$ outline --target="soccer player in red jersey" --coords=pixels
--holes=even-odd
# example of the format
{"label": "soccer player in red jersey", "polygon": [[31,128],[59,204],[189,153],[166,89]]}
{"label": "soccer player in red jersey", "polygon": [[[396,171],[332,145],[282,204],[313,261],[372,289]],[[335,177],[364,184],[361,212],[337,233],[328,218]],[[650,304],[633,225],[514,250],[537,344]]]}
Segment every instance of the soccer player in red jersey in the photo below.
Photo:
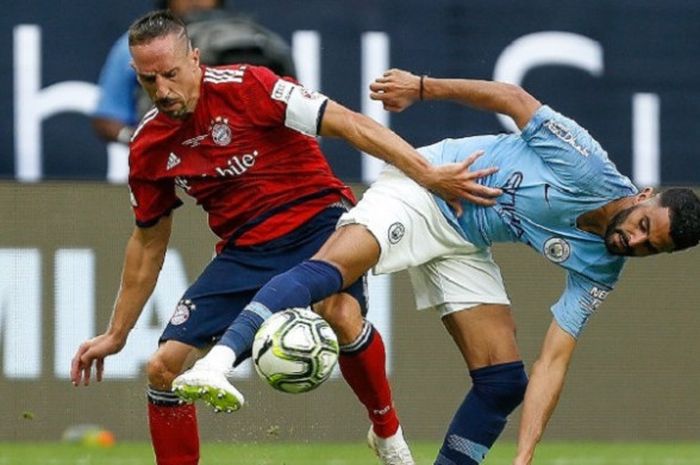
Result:
{"label": "soccer player in red jersey", "polygon": [[[349,188],[333,175],[314,136],[341,137],[357,148],[394,165],[418,183],[457,205],[461,197],[486,206],[501,192],[480,185],[475,181],[495,170],[468,171],[473,158],[459,164],[432,166],[405,141],[379,124],[262,67],[239,65],[215,68],[200,66],[198,49],[192,49],[184,24],[167,11],[156,11],[139,18],[129,29],[130,50],[139,82],[156,105],[140,122],[131,140],[129,186],[136,225],[126,247],[122,280],[108,330],[80,345],[72,361],[71,378],[74,385],[88,384],[94,364],[98,382],[103,378],[104,358],[122,349],[156,283],[169,241],[173,210],[181,205],[176,188],[193,197],[208,214],[210,228],[220,239],[214,259],[180,300],[148,365],[148,418],[158,465],[195,465],[199,458],[199,440],[194,405],[181,403],[171,389],[172,380],[217,340],[252,297],[270,278],[311,257],[332,233],[338,218],[355,200]],[[384,367],[384,347],[380,334],[363,318],[367,311],[362,279],[314,307],[327,319],[337,334],[341,345],[340,368],[346,380],[367,409],[375,436],[390,446],[404,450],[407,464],[413,463],[400,428]]]}

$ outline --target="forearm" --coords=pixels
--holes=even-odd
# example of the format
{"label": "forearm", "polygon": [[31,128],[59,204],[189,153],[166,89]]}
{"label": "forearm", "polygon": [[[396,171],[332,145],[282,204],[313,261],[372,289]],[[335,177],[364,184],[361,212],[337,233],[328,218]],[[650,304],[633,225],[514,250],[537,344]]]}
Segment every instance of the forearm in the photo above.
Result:
{"label": "forearm", "polygon": [[494,112],[511,116],[515,105],[528,97],[535,100],[519,87],[508,83],[481,80],[459,79],[447,79],[433,78],[426,76],[423,80],[423,100],[447,100],[464,104],[479,110]]}
{"label": "forearm", "polygon": [[112,119],[99,117],[92,117],[92,126],[97,135],[107,142],[117,142],[128,145],[132,134],[133,134],[133,129],[120,121]]}
{"label": "forearm", "polygon": [[527,464],[531,463],[535,449],[541,438],[556,406],[563,388],[567,367],[562,361],[548,362],[538,360],[533,367],[526,392],[523,406],[518,438],[517,458],[522,461],[517,463]]}
{"label": "forearm", "polygon": [[166,251],[158,247],[153,249],[146,247],[132,236],[127,245],[120,287],[115,303],[107,332],[122,340],[126,340],[128,334],[136,323],[146,302],[154,290]]}
{"label": "forearm", "polygon": [[547,424],[559,400],[570,361],[576,346],[576,340],[569,334],[560,328],[554,319],[546,334],[540,356],[533,366],[524,401],[518,438],[518,447],[515,465],[530,465],[533,458],[536,446],[541,439]]}
{"label": "forearm", "polygon": [[395,133],[389,129],[379,124],[370,118],[351,112],[350,120],[344,129],[346,130],[343,136],[346,140],[359,150],[384,161],[396,167],[416,182],[426,187],[429,173],[433,166],[409,144]]}

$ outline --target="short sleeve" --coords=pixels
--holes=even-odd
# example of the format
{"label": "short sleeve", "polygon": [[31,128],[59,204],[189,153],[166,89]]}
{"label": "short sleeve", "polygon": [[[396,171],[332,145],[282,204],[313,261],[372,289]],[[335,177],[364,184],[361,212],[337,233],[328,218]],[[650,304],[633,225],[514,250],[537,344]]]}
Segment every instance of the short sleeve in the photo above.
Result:
{"label": "short sleeve", "polygon": [[176,196],[174,183],[170,180],[156,181],[146,181],[141,179],[130,177],[129,180],[130,202],[134,213],[137,226],[142,227],[150,227],[156,224],[161,217],[169,215],[175,209],[182,205],[182,201]]}
{"label": "short sleeve", "polygon": [[613,288],[590,281],[576,272],[568,272],[566,288],[558,302],[554,304],[551,310],[557,323],[564,331],[577,338],[585,327],[590,317],[607,297]]}
{"label": "short sleeve", "polygon": [[594,184],[601,181],[601,176],[607,173],[610,169],[614,170],[614,166],[609,160],[607,154],[596,140],[583,128],[574,121],[556,112],[547,106],[541,106],[523,129],[521,136],[526,142],[551,168],[562,180],[584,188],[589,184]]}
{"label": "short sleeve", "polygon": [[119,121],[126,125],[132,126],[136,124],[138,120],[136,106],[136,93],[138,89],[138,83],[134,72],[130,65],[131,60],[128,48],[128,37],[124,34],[113,46],[104,64],[100,74],[98,86],[100,95],[93,116],[114,119]]}
{"label": "short sleeve", "polygon": [[248,106],[250,119],[256,124],[266,126],[282,125],[299,132],[311,136],[318,135],[323,114],[328,98],[320,93],[309,91],[297,83],[290,80],[281,78],[266,68],[260,67],[249,67],[246,78],[245,99],[256,104]]}

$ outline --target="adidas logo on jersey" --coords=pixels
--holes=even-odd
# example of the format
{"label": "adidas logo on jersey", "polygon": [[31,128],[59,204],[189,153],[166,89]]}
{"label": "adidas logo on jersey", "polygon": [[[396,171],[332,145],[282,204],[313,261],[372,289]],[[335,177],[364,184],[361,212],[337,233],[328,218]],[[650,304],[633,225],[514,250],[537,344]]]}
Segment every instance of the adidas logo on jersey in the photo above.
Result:
{"label": "adidas logo on jersey", "polygon": [[175,153],[171,152],[169,156],[167,161],[166,170],[170,170],[181,163],[181,160]]}

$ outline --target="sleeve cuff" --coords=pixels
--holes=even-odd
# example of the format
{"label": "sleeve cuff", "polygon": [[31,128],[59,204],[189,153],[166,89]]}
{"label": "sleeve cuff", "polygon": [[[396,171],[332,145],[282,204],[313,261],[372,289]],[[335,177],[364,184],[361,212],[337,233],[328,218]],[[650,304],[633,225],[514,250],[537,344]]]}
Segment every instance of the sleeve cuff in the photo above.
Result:
{"label": "sleeve cuff", "polygon": [[153,226],[157,224],[162,217],[166,216],[170,216],[173,210],[180,207],[184,203],[178,198],[173,205],[160,214],[150,219],[142,221],[137,219],[135,222],[138,227],[143,228],[148,228]]}

